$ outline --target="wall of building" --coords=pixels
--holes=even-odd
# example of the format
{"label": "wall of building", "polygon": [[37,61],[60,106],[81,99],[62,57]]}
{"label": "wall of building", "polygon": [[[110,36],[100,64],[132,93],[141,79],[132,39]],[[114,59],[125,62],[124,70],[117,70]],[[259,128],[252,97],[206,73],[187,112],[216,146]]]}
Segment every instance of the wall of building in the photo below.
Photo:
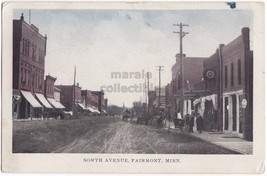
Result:
{"label": "wall of building", "polygon": [[54,99],[58,102],[60,102],[60,97],[61,91],[59,91],[55,89],[54,90]]}
{"label": "wall of building", "polygon": [[35,26],[31,26],[25,22],[23,17],[19,20],[13,20],[13,64],[13,88],[16,89],[23,90],[40,93],[43,93],[44,89],[44,71],[45,63],[46,41],[47,39],[40,34],[39,34],[38,30]]}
{"label": "wall of building", "polygon": [[57,79],[49,75],[47,75],[45,81],[44,93],[45,97],[50,98],[54,98],[54,84],[56,80]]}
{"label": "wall of building", "polygon": [[[240,135],[249,140],[252,140],[253,128],[252,124],[253,120],[252,113],[252,99],[253,93],[249,85],[253,83],[251,80],[253,72],[250,70],[253,70],[252,59],[250,54],[249,41],[249,28],[242,28],[242,34],[230,43],[222,48],[222,61],[223,67],[222,71],[223,93],[223,130],[227,132],[234,133]],[[248,106],[245,108],[242,107],[242,101],[248,101]]]}
{"label": "wall of building", "polygon": [[86,96],[85,97],[86,106],[88,107],[88,106],[97,108],[98,110],[98,96],[94,94],[89,90],[82,90],[81,92],[82,96]]}

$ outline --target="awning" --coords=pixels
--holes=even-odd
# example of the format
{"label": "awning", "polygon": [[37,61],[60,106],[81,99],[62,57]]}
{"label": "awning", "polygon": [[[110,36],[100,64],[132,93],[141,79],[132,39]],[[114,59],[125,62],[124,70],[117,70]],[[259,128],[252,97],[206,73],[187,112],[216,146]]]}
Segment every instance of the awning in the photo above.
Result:
{"label": "awning", "polygon": [[86,110],[85,106],[83,104],[79,103],[77,103],[82,109]]}
{"label": "awning", "polygon": [[37,108],[42,108],[42,107],[34,97],[31,92],[23,91],[21,91],[22,94],[25,98],[31,105],[32,107]]}
{"label": "awning", "polygon": [[86,108],[91,112],[95,112],[95,110],[93,108],[89,107]]}
{"label": "awning", "polygon": [[87,107],[88,110],[94,113],[100,113],[98,110],[93,107]]}
{"label": "awning", "polygon": [[100,112],[99,111],[95,109],[95,112],[100,114]]}
{"label": "awning", "polygon": [[52,108],[52,107],[45,98],[42,94],[36,93],[35,94],[41,103],[47,108]]}
{"label": "awning", "polygon": [[47,98],[47,100],[51,103],[54,108],[60,109],[64,109],[65,108],[61,103],[56,101],[52,98]]}

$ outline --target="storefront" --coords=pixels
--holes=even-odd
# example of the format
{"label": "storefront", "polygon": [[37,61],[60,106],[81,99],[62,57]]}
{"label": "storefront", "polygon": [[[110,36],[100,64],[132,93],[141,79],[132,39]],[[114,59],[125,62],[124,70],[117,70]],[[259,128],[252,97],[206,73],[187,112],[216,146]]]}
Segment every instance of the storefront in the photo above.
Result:
{"label": "storefront", "polygon": [[216,131],[219,129],[218,124],[218,118],[217,114],[218,106],[218,101],[217,94],[214,94],[202,97],[195,99],[193,103],[196,115],[198,112],[203,118],[203,126],[205,131]]}
{"label": "storefront", "polygon": [[52,107],[45,98],[42,94],[36,93],[35,94],[36,98],[38,101],[43,107],[43,112],[46,113],[51,112],[53,108]]}
{"label": "storefront", "polygon": [[17,119],[19,118],[19,114],[20,110],[19,112],[21,100],[21,95],[19,90],[13,90],[12,103],[12,117],[13,119]]}
{"label": "storefront", "polygon": [[22,91],[21,90],[22,96],[21,102],[19,110],[20,111],[19,115],[20,114],[19,118],[26,119],[31,118],[39,118],[43,116],[43,112],[42,108],[43,108],[41,104],[37,101],[31,92],[26,91]]}
{"label": "storefront", "polygon": [[229,133],[235,134],[241,137],[243,137],[243,123],[244,119],[242,117],[244,113],[244,109],[241,106],[241,102],[243,98],[243,90],[239,90],[239,91],[230,92],[226,93],[223,94],[223,131]]}

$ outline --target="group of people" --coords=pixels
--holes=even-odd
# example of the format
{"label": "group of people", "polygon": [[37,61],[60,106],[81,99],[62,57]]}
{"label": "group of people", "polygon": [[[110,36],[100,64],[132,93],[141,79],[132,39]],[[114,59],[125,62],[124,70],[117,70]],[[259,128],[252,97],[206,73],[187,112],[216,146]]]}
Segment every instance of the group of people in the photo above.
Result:
{"label": "group of people", "polygon": [[[189,133],[194,133],[193,129],[194,125],[194,117],[195,119],[194,115],[192,115],[186,114],[185,117],[185,121],[189,131]],[[202,133],[203,127],[203,117],[198,113],[196,117],[197,132],[198,131],[200,133]]]}

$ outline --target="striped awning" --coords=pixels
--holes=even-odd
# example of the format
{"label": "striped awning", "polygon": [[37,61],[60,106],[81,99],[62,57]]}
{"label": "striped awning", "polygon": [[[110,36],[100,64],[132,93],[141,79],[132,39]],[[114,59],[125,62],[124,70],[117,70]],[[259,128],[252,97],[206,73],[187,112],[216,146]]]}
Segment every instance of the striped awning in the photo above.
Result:
{"label": "striped awning", "polygon": [[42,94],[36,93],[35,94],[37,98],[41,103],[42,104],[47,108],[52,108],[52,107],[45,98]]}
{"label": "striped awning", "polygon": [[47,100],[51,103],[54,108],[60,109],[64,109],[65,107],[59,102],[55,101],[55,99],[51,98],[47,98]]}
{"label": "striped awning", "polygon": [[41,106],[36,99],[34,97],[31,92],[25,91],[23,91],[21,90],[22,95],[24,96],[26,100],[30,103],[32,107],[37,108],[42,108],[42,104]]}

